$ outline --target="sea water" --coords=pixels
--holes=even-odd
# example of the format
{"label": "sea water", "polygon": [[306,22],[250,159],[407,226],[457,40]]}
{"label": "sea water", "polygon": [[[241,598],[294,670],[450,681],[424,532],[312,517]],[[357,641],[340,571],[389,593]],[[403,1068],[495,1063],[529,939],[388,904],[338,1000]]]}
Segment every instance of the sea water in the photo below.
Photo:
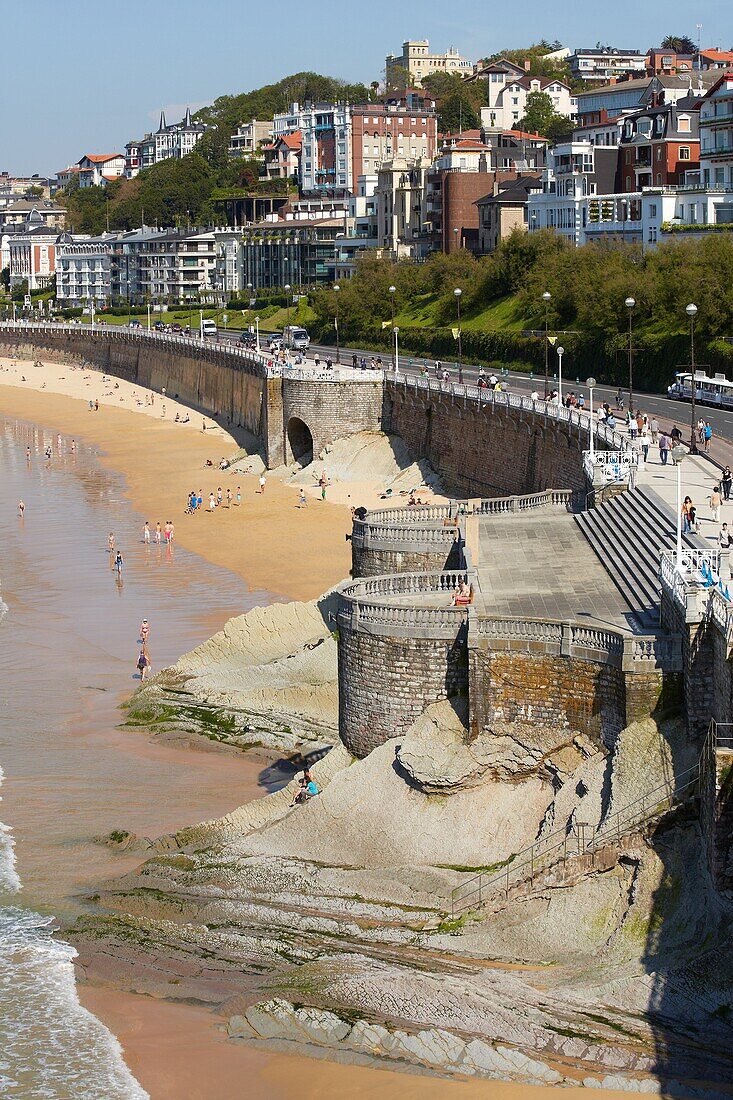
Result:
{"label": "sea water", "polygon": [[[141,520],[126,504],[121,479],[104,471],[88,449],[27,422],[0,417],[0,581],[5,602],[0,605],[0,828],[0,1097],[129,1100],[147,1095],[125,1065],[122,1049],[110,1031],[78,1002],[73,961],[76,951],[58,935],[59,918],[70,920],[84,907],[84,893],[115,872],[133,867],[141,857],[129,857],[126,866],[95,838],[119,826],[145,831],[159,821],[176,828],[190,820],[200,797],[207,809],[224,812],[240,801],[238,783],[249,779],[240,760],[152,746],[143,734],[119,730],[118,699],[134,690],[138,624],[144,615],[152,621],[151,649],[157,671],[206,638],[228,618],[268,599],[267,593],[249,593],[239,579],[178,550],[171,554],[141,545]],[[122,584],[111,569],[105,541],[113,529],[126,561]],[[17,500],[26,501],[25,518],[17,516]]]}

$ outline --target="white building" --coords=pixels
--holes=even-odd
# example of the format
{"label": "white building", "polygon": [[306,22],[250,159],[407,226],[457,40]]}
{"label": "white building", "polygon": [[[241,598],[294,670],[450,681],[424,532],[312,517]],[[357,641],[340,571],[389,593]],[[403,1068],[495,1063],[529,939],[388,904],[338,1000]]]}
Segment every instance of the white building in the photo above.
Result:
{"label": "white building", "polygon": [[241,123],[231,135],[228,150],[229,158],[235,158],[241,156],[255,156],[261,153],[262,146],[271,140],[273,132],[273,124],[269,121],[252,120],[248,122]]}
{"label": "white building", "polygon": [[164,110],[161,113],[159,126],[155,133],[148,133],[141,139],[128,142],[125,147],[125,158],[124,173],[129,178],[134,178],[140,170],[170,158],[180,158],[191,153],[208,129],[204,123],[194,123],[191,116],[190,108],[187,108],[184,118],[179,123],[167,124]]}
{"label": "white building", "polygon": [[429,40],[407,40],[403,42],[401,55],[388,55],[385,60],[385,77],[387,85],[398,82],[402,70],[409,74],[409,84],[414,87],[420,87],[423,79],[436,72],[466,76],[472,72],[472,63],[460,54],[454,47],[450,47],[444,54],[430,53]]}
{"label": "white building", "polygon": [[6,241],[10,282],[11,288],[26,283],[28,291],[44,289],[51,283],[56,270],[56,243],[59,231],[54,227],[47,227],[39,217],[31,215],[22,230],[8,235]]}
{"label": "white building", "polygon": [[125,170],[125,157],[117,152],[112,154],[86,154],[77,163],[77,176],[80,188],[89,188],[95,186],[103,186],[123,175]]}
{"label": "white building", "polygon": [[591,144],[587,141],[572,141],[559,144],[548,151],[547,163],[542,176],[542,190],[528,195],[528,228],[530,232],[545,228],[553,228],[577,245],[584,243],[584,232],[587,215],[586,198],[600,194],[605,195],[614,191],[618,154],[617,148]]}
{"label": "white building", "polygon": [[56,264],[56,297],[59,304],[66,306],[78,306],[94,300],[100,306],[111,301],[111,288],[112,244],[117,238],[113,233],[95,237],[73,236],[67,232],[58,237]]}
{"label": "white building", "polygon": [[[705,187],[733,191],[733,72],[726,72],[708,91],[701,103],[699,116],[701,181]],[[729,221],[728,212],[730,208],[726,205],[726,210],[721,212],[725,220]]]}
{"label": "white building", "polygon": [[490,66],[486,70],[488,76],[487,85],[488,106],[481,108],[481,125],[484,130],[506,130],[517,129],[526,112],[527,99],[530,94],[540,92],[551,98],[555,113],[575,120],[577,109],[577,102],[568,85],[558,79],[532,77],[525,73],[521,75]]}
{"label": "white building", "polygon": [[612,78],[618,78],[630,73],[641,76],[646,72],[646,54],[636,50],[625,50],[609,47],[592,49],[577,49],[568,58],[572,78],[590,81],[608,81]]}

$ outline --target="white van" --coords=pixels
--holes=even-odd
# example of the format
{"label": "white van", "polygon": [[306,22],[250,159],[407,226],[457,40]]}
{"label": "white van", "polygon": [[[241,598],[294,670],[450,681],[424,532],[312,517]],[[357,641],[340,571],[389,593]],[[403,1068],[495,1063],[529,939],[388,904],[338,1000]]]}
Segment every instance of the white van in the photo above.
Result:
{"label": "white van", "polygon": [[217,334],[217,329],[216,322],[212,319],[203,319],[201,323],[201,335],[204,337],[215,337]]}
{"label": "white van", "polygon": [[310,338],[306,329],[301,326],[286,326],[283,331],[283,342],[285,347],[292,350],[305,351],[309,346],[310,342]]}

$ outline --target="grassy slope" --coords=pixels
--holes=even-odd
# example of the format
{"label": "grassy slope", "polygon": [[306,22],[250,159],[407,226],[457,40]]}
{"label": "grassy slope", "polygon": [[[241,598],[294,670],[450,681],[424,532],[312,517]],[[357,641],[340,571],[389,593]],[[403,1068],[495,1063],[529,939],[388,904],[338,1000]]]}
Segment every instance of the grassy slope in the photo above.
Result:
{"label": "grassy slope", "polygon": [[[519,332],[523,329],[532,328],[532,323],[520,314],[512,297],[508,297],[496,301],[477,313],[464,313],[461,318],[461,330],[502,330]],[[419,295],[410,306],[396,315],[395,321],[400,326],[437,327],[437,317],[438,297],[433,295]]]}

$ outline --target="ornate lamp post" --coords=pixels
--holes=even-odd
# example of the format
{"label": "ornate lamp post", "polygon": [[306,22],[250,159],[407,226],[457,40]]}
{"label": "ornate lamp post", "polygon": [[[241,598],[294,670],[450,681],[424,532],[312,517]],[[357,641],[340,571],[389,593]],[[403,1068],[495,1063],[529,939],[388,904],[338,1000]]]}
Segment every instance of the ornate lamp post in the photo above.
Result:
{"label": "ornate lamp post", "polygon": [[457,309],[457,335],[458,357],[458,380],[461,385],[463,381],[462,372],[462,343],[461,324],[460,305],[462,290],[457,287],[454,291]]}
{"label": "ornate lamp post", "polygon": [[561,346],[557,347],[558,363],[558,401],[560,407],[563,402],[562,397],[562,359],[565,349]]}
{"label": "ornate lamp post", "polygon": [[290,284],[285,284],[284,289],[286,294],[287,310],[287,322],[289,328],[290,326],[290,294],[291,288]]}
{"label": "ornate lamp post", "polygon": [[[392,284],[388,289],[390,297],[391,309],[391,325],[393,336],[395,332],[395,327],[394,323],[395,317],[395,311],[394,296],[396,292],[396,287]],[[393,371],[396,372],[397,368],[396,358],[393,352]],[[397,344],[396,336],[394,339],[395,348]]]}
{"label": "ornate lamp post", "polygon": [[549,314],[548,316],[549,303],[552,297],[551,293],[547,291],[542,294],[545,310],[545,353],[544,357],[545,373],[545,382],[544,395],[546,401],[549,390],[549,365],[548,361],[549,355]]}
{"label": "ornate lamp post", "polygon": [[596,385],[596,379],[593,377],[588,377],[586,382],[590,395],[589,406],[590,404],[589,413],[590,417],[589,434],[589,446],[591,461],[594,462],[594,431],[593,408],[593,390]]}
{"label": "ornate lamp post", "polygon": [[695,304],[691,303],[686,306],[686,313],[689,319],[690,325],[690,354],[691,376],[691,423],[690,454],[697,454],[697,448],[695,436],[696,402],[695,366],[694,347],[694,330],[695,320],[698,310]]}
{"label": "ornate lamp post", "polygon": [[339,327],[338,306],[340,287],[338,284],[334,284],[333,289],[335,297],[335,323],[336,345],[337,354],[336,359],[337,365],[340,365],[340,346]]}
{"label": "ornate lamp post", "polygon": [[629,412],[633,417],[633,360],[632,337],[632,316],[636,303],[635,299],[630,296],[625,299],[625,304],[628,311],[628,361],[629,383]]}

